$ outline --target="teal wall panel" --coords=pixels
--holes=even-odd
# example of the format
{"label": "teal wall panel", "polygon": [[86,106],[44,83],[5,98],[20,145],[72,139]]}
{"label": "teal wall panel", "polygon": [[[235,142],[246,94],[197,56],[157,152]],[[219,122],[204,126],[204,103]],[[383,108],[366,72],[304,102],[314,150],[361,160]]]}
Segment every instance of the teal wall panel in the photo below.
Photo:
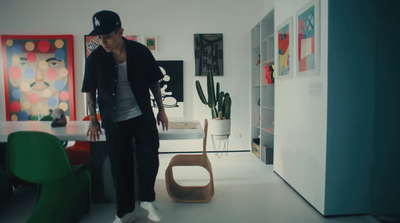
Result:
{"label": "teal wall panel", "polygon": [[376,0],[355,1],[341,0],[329,1],[328,28],[328,107],[327,122],[327,149],[326,172],[325,215],[367,214],[371,212],[372,200],[372,164],[373,142],[374,106],[374,97],[376,62],[377,20]]}

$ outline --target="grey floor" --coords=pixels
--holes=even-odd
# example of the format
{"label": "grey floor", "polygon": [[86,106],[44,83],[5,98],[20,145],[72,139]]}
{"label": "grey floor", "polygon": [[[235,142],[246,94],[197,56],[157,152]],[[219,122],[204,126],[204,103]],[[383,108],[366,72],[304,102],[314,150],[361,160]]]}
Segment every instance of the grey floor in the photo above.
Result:
{"label": "grey floor", "polygon": [[[160,168],[156,183],[157,201],[162,213],[164,223],[296,223],[378,223],[372,216],[353,216],[329,218],[325,218],[305,201],[278,176],[274,173],[272,165],[265,165],[250,153],[229,153],[228,156],[217,157],[213,154],[208,154],[213,167],[215,190],[215,195],[209,203],[193,204],[175,203],[166,192],[164,173],[169,161],[173,155],[165,154],[160,154]],[[0,223],[22,223],[26,221],[34,207],[35,197],[35,187],[15,189],[14,197],[8,200],[6,204],[0,207]],[[174,171],[175,177],[181,185],[205,185],[208,181],[209,177],[206,171],[198,167],[176,167]],[[92,204],[91,213],[82,219],[80,223],[110,223],[114,220],[115,210],[114,204]],[[147,219],[146,213],[139,207],[135,210],[137,218],[136,222],[152,222]]]}

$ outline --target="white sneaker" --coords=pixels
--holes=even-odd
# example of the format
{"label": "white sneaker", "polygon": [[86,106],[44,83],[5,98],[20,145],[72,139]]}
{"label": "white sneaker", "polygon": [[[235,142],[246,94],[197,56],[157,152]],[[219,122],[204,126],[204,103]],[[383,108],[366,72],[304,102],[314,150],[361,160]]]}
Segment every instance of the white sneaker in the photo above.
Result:
{"label": "white sneaker", "polygon": [[143,201],[141,203],[140,201],[140,206],[144,209],[148,211],[148,218],[153,221],[157,222],[161,220],[161,216],[158,208],[154,201],[151,202]]}
{"label": "white sneaker", "polygon": [[114,221],[112,222],[115,223],[130,223],[135,221],[136,220],[136,216],[135,216],[133,211],[131,212],[126,214],[121,218],[120,219],[117,215]]}

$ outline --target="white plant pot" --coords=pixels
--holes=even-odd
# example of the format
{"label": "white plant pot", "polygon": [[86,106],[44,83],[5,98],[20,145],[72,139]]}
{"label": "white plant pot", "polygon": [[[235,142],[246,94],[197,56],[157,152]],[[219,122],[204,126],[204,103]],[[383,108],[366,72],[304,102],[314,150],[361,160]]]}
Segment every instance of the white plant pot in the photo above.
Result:
{"label": "white plant pot", "polygon": [[222,120],[216,119],[212,119],[210,122],[210,133],[213,137],[215,139],[221,140],[226,139],[229,137],[231,128],[231,119],[226,119]]}

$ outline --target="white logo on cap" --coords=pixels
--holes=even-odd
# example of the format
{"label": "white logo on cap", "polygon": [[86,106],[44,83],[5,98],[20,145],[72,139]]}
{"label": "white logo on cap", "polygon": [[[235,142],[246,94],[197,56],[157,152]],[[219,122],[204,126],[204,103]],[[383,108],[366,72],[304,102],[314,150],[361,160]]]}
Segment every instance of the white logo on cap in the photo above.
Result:
{"label": "white logo on cap", "polygon": [[95,18],[95,26],[100,26],[100,22],[97,18],[96,16]]}

